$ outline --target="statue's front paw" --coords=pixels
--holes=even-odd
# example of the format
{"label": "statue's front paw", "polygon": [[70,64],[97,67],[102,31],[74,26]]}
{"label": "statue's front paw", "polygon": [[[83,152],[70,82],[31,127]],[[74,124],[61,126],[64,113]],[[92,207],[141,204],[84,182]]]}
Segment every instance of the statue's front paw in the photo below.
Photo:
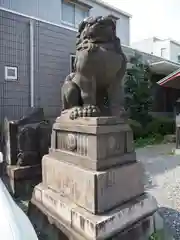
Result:
{"label": "statue's front paw", "polygon": [[98,117],[100,115],[100,111],[98,107],[94,105],[86,105],[84,106],[83,107],[83,116],[86,117]]}
{"label": "statue's front paw", "polygon": [[82,107],[77,107],[72,111],[70,115],[70,119],[74,120],[75,119],[79,118],[80,117],[95,117],[99,116],[100,112],[98,108],[99,107],[97,107],[93,105],[86,105]]}

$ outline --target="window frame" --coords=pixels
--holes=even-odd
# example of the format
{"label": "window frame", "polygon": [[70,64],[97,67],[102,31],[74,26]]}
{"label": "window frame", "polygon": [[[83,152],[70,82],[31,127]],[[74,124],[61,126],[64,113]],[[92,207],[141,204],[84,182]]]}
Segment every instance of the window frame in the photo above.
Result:
{"label": "window frame", "polygon": [[166,57],[164,56],[163,55],[163,51],[166,51],[167,48],[163,47],[162,49],[161,47],[161,57],[164,58]]}
{"label": "window frame", "polygon": [[68,3],[71,4],[74,8],[74,24],[71,23],[64,20],[63,19],[62,15],[63,16],[62,12],[63,14],[63,2],[65,2],[66,0],[61,0],[61,22],[65,25],[72,27],[76,29],[78,28],[76,25],[76,8],[88,10],[83,12],[87,12],[87,17],[89,16],[89,12],[90,8],[87,6],[83,6],[85,5],[69,0],[67,0],[67,4]]}
{"label": "window frame", "polygon": [[[17,81],[18,79],[18,68],[16,67],[9,66],[5,66],[4,71],[4,76],[6,81]],[[14,76],[10,75],[8,75],[8,70],[14,70],[15,71],[15,75]]]}
{"label": "window frame", "polygon": [[177,56],[178,63],[180,63],[180,52]]}

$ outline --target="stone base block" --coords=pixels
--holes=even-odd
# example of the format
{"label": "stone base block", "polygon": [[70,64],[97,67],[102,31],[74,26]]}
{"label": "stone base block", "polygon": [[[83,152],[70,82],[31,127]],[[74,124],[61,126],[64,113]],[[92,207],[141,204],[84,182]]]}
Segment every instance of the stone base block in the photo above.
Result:
{"label": "stone base block", "polygon": [[41,167],[40,165],[30,166],[21,167],[17,166],[9,165],[6,168],[6,176],[3,177],[5,183],[8,188],[8,189],[14,196],[15,197],[25,197],[25,198],[32,195],[32,194],[34,187],[42,181],[42,172]]}
{"label": "stone base block", "polygon": [[120,166],[125,164],[132,163],[136,162],[136,153],[134,152],[130,153],[126,153],[122,155],[111,157],[111,159],[105,159],[101,161],[99,160],[93,160],[84,156],[82,156],[70,153],[69,152],[55,149],[50,149],[50,156],[52,156],[54,158],[59,159],[62,161],[70,163],[88,170],[99,171],[103,171],[113,167]]}
{"label": "stone base block", "polygon": [[108,210],[130,199],[143,194],[144,190],[144,186],[143,182],[144,178],[144,174],[142,166],[140,162],[129,164],[99,172],[97,171],[91,171],[85,170],[76,166],[63,162],[62,162],[47,155],[43,157],[42,165],[43,179],[43,183],[60,194],[65,196],[78,205],[84,208],[93,213],[100,213]]}
{"label": "stone base block", "polygon": [[127,229],[133,224],[138,222],[147,217],[152,215],[157,209],[157,205],[155,199],[149,195],[144,194],[140,197],[133,200],[113,210],[100,215],[94,215],[82,208],[78,207],[70,202],[67,198],[62,197],[58,194],[40,184],[35,187],[33,197],[29,206],[28,214],[32,222],[38,219],[36,216],[33,221],[32,205],[36,206],[41,212],[47,216],[51,223],[55,224],[57,228],[64,232],[64,238],[62,237],[61,239],[79,239],[77,240],[86,239],[90,239],[94,240],[101,239],[122,239],[120,238],[112,238],[112,236],[118,236],[119,233]]}
{"label": "stone base block", "polygon": [[180,155],[180,149],[175,149],[174,151],[175,155]]}
{"label": "stone base block", "polygon": [[[39,234],[39,238],[45,240],[88,240],[77,232],[68,225],[60,221],[56,216],[51,213],[41,205],[36,202],[37,203],[34,203],[30,202],[29,207],[28,215],[32,223],[36,229]],[[149,238],[154,231],[153,224],[153,216],[152,216],[145,218],[138,222],[132,225],[124,231],[118,233],[107,239],[110,240],[149,240]],[[166,238],[172,240],[174,240],[170,238]]]}
{"label": "stone base block", "polygon": [[134,146],[133,137],[133,133],[130,127],[127,123],[121,121],[115,117],[84,118],[80,118],[73,120],[68,119],[67,116],[62,114],[56,121],[53,126],[51,138],[51,148],[50,152],[54,157],[59,159],[63,161],[69,162],[84,168],[97,171],[101,171],[109,168],[113,166],[121,165],[122,164],[136,161],[136,156]]}

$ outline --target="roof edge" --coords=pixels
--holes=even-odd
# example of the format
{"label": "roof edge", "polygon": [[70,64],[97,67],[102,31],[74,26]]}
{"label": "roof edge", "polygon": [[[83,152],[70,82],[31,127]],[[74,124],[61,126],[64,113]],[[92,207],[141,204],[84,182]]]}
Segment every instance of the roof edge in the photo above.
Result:
{"label": "roof edge", "polygon": [[157,82],[157,84],[161,85],[165,82],[170,78],[174,76],[180,72],[180,68],[175,71],[171,73],[162,79]]}
{"label": "roof edge", "polygon": [[[122,47],[128,48],[139,53],[141,53],[149,56],[156,57],[160,60],[158,61],[157,59],[158,62],[162,60],[163,61],[167,62],[172,63],[180,67],[180,64],[176,62],[163,58],[156,55],[145,52],[130,46],[129,45],[121,44]],[[153,62],[155,62],[154,60]]]}
{"label": "roof edge", "polygon": [[132,18],[132,15],[124,11],[122,11],[122,10],[107,3],[101,0],[90,0],[90,1],[100,5],[116,12],[123,15],[128,17],[131,18]]}
{"label": "roof edge", "polygon": [[[155,62],[153,62],[149,65],[151,66],[156,65],[160,63],[166,63],[171,65],[179,67],[178,66],[180,67],[180,65],[174,62],[168,61],[165,59],[163,60]],[[178,69],[179,69],[179,68],[178,67]]]}

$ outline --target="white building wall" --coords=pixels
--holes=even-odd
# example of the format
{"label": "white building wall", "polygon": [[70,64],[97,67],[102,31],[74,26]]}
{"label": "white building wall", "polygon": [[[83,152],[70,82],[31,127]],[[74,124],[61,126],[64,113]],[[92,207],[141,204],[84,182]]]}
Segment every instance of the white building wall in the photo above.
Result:
{"label": "white building wall", "polygon": [[162,40],[154,37],[154,38],[145,39],[138,42],[132,43],[132,47],[140,51],[146,52],[147,53],[152,54],[156,56],[161,57],[174,62],[178,62],[178,55],[180,55],[180,44],[177,42],[170,39],[166,39]]}
{"label": "white building wall", "polygon": [[132,47],[140,51],[147,52],[145,53],[153,54],[154,49],[153,48],[153,43],[154,39],[153,38],[149,38],[147,39],[143,39],[143,40],[138,42],[132,43]]}
{"label": "white building wall", "polygon": [[180,45],[175,43],[172,41],[171,40],[170,49],[170,60],[176,62],[178,62],[178,55],[180,55]]}
{"label": "white building wall", "polygon": [[153,54],[157,56],[162,57],[166,59],[170,60],[170,41],[168,40],[165,40],[161,41],[154,41],[153,46]]}

